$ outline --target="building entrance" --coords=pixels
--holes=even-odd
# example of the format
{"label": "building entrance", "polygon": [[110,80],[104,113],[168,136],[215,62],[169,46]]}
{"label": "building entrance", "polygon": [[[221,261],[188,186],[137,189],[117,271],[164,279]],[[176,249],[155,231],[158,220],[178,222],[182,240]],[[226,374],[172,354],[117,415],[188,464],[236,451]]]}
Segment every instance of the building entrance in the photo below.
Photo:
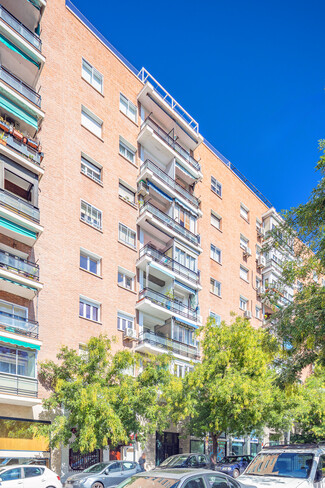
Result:
{"label": "building entrance", "polygon": [[156,465],[158,466],[168,457],[179,453],[179,434],[177,433],[164,432],[160,435],[157,431],[156,436]]}

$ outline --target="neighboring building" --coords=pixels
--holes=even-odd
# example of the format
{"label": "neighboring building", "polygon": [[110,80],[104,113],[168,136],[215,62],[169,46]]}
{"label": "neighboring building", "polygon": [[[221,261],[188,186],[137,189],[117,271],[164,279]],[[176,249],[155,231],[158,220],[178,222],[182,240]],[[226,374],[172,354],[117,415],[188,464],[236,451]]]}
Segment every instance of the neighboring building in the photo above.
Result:
{"label": "neighboring building", "polygon": [[[127,347],[140,353],[173,352],[173,372],[182,377],[199,359],[199,346],[194,333],[211,315],[217,322],[231,320],[231,311],[247,317],[255,328],[262,324],[265,312],[261,295],[266,278],[270,284],[272,270],[262,253],[263,240],[270,221],[276,214],[268,201],[221,155],[200,134],[198,124],[144,68],[139,72],[129,64],[68,0],[56,0],[48,3],[44,0],[3,0],[0,10],[0,45],[2,65],[0,69],[0,125],[6,145],[0,144],[1,173],[0,188],[0,322],[1,329],[0,394],[0,422],[42,420],[41,399],[47,394],[37,383],[37,360],[54,359],[60,347],[65,344],[78,349],[93,335],[103,333],[117,337],[116,349]],[[175,428],[151,440],[149,462],[161,461],[168,454],[202,448],[199,439],[181,439]],[[14,456],[14,449],[18,457],[49,457],[46,442],[18,438],[0,445],[0,459]],[[85,459],[64,449],[61,462],[63,471],[105,458],[107,452],[95,451]],[[233,439],[233,449],[239,453],[243,450],[244,439]],[[247,440],[245,450],[254,449],[257,441],[254,437]],[[36,136],[42,140],[42,153]]]}

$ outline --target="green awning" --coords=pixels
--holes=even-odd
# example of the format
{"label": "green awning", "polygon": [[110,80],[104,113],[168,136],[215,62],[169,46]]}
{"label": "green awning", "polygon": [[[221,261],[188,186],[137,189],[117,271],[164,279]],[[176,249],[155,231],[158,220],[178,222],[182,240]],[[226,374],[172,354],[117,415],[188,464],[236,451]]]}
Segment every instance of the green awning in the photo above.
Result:
{"label": "green awning", "polygon": [[32,116],[29,114],[24,110],[11,101],[5,97],[0,93],[0,105],[7,113],[7,111],[24,121],[33,127],[38,131],[38,127],[37,118]]}
{"label": "green awning", "polygon": [[19,346],[33,349],[40,350],[40,345],[38,345],[23,341],[16,339],[8,338],[0,335],[0,341],[6,343],[13,344]]}
{"label": "green awning", "polygon": [[26,284],[18,283],[18,282],[7,278],[1,277],[0,276],[0,280],[2,280],[16,285],[31,290],[35,292],[37,292],[37,289],[33,287],[25,285]]}
{"label": "green awning", "polygon": [[40,69],[40,65],[30,57],[26,54],[13,43],[6,38],[1,34],[0,35],[0,41],[4,44],[10,49],[16,52],[22,56],[25,59],[32,63],[39,69]]}
{"label": "green awning", "polygon": [[6,219],[2,217],[0,217],[0,226],[1,226],[9,230],[25,236],[30,237],[36,240],[37,236],[36,233],[17,224]]}

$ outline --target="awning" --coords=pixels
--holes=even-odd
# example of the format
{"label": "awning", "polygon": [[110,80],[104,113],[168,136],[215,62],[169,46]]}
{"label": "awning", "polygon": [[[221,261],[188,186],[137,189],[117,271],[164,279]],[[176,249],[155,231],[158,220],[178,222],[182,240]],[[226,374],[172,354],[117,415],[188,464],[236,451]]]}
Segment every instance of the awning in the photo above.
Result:
{"label": "awning", "polygon": [[30,57],[17,47],[10,41],[7,39],[1,34],[0,35],[0,42],[1,42],[7,46],[10,49],[16,52],[22,56],[24,58],[35,65],[39,69],[40,69],[40,65]]}
{"label": "awning", "polygon": [[196,294],[196,290],[195,290],[188,286],[176,280],[175,279],[175,284],[177,284],[177,285],[182,287],[188,291],[193,294]]}
{"label": "awning", "polygon": [[18,282],[7,278],[1,277],[0,276],[0,280],[2,280],[16,285],[34,291],[36,293],[37,293],[37,289]]}
{"label": "awning", "polygon": [[37,118],[32,116],[29,114],[24,110],[11,101],[5,97],[0,93],[0,105],[7,113],[7,111],[27,123],[33,127],[37,130],[38,128]]}
{"label": "awning", "polygon": [[[151,262],[149,265],[149,266],[162,272],[161,268],[154,263]],[[172,278],[174,278],[174,275],[170,274],[172,273],[167,272],[165,268],[164,267],[163,273],[171,277]],[[162,265],[163,267],[163,262]]]}
{"label": "awning", "polygon": [[169,195],[164,192],[155,185],[149,181],[147,182],[148,186],[152,187],[152,188],[165,198],[170,201],[172,202],[173,200]]}
{"label": "awning", "polygon": [[14,339],[3,336],[0,335],[0,341],[6,343],[12,344],[23,347],[28,348],[39,350],[40,350],[40,345],[38,345],[31,343],[23,341],[16,339]]}
{"label": "awning", "polygon": [[186,321],[185,320],[178,317],[173,317],[173,319],[177,322],[182,323],[186,325],[195,329],[198,329],[199,327],[198,325],[190,323]]}
{"label": "awning", "polygon": [[25,236],[30,237],[36,240],[37,236],[36,233],[17,224],[6,219],[2,217],[0,217],[0,226],[1,226],[9,230],[20,234]]}
{"label": "awning", "polygon": [[195,217],[197,218],[198,216],[198,214],[191,209],[181,201],[176,198],[175,197],[175,202],[186,210],[190,213]]}
{"label": "awning", "polygon": [[179,163],[176,160],[176,166],[180,168],[181,170],[192,178],[194,177],[192,173],[191,173],[186,169]]}

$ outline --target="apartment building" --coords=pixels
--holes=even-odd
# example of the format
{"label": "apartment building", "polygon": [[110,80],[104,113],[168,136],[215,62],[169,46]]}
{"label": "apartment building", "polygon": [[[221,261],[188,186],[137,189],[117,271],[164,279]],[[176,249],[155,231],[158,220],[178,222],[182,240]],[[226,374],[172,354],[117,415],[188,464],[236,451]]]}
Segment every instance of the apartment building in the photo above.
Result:
{"label": "apartment building", "polygon": [[[37,361],[54,358],[63,344],[80,350],[91,336],[103,333],[116,338],[115,349],[127,347],[142,354],[171,352],[173,356],[172,371],[182,377],[201,357],[195,332],[211,315],[217,323],[231,320],[231,312],[247,317],[255,328],[261,326],[266,311],[261,300],[262,287],[276,280],[277,262],[271,257],[267,262],[262,250],[264,235],[278,215],[269,202],[200,134],[199,125],[145,69],[137,70],[94,28],[69,0],[2,0],[0,11],[0,91],[0,144],[1,171],[0,184],[0,349],[0,458],[38,459],[48,463],[50,455],[46,441],[33,439],[27,429],[33,421],[46,421],[40,405],[46,393],[37,382]],[[171,426],[170,430],[151,439],[148,457],[150,463],[160,462],[169,454],[200,449],[203,441],[196,438],[180,439],[178,430]],[[66,448],[55,460],[54,466],[66,473],[107,457],[109,451],[97,451],[84,458]],[[255,451],[258,441],[253,438],[232,440],[232,450],[237,453]],[[25,435],[8,436],[13,424],[19,432],[26,425]],[[222,450],[227,445],[225,438],[220,444]]]}

